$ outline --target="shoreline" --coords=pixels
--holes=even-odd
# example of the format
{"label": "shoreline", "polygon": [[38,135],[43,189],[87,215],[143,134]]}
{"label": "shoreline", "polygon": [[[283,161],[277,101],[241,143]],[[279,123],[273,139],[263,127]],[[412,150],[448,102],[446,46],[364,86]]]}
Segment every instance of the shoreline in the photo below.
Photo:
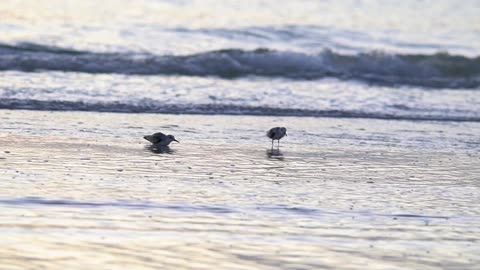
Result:
{"label": "shoreline", "polygon": [[[0,111],[0,191],[1,231],[6,243],[0,250],[4,256],[0,268],[15,265],[19,269],[42,267],[78,269],[105,267],[135,267],[173,269],[194,267],[201,263],[206,268],[231,269],[233,264],[257,269],[306,268],[363,269],[367,263],[372,267],[435,269],[451,268],[474,269],[480,262],[474,243],[480,241],[480,208],[476,202],[480,199],[479,178],[480,150],[465,144],[465,140],[475,138],[480,126],[472,123],[413,123],[397,121],[392,126],[388,121],[311,118],[244,117],[187,115],[108,114],[79,112]],[[161,131],[174,134],[182,143],[170,145],[171,152],[159,154],[149,150],[148,143],[140,136],[151,131]],[[289,136],[281,141],[280,152],[269,152],[270,142],[262,130],[273,125],[287,125]]]}
{"label": "shoreline", "polygon": [[[292,109],[235,106],[226,104],[218,106],[210,104],[203,105],[195,105],[196,109],[189,111],[186,109],[190,105],[166,105],[165,108],[157,111],[152,111],[141,109],[136,109],[137,107],[125,104],[126,110],[114,109],[110,109],[102,110],[97,107],[103,104],[85,104],[86,108],[68,109],[73,104],[78,104],[78,102],[53,102],[60,105],[61,107],[49,107],[51,102],[46,101],[46,108],[27,108],[31,105],[24,106],[10,106],[0,105],[0,110],[15,111],[63,112],[81,112],[104,113],[135,114],[186,115],[198,115],[211,116],[215,115],[224,116],[246,116],[269,117],[288,117],[311,118],[353,119],[397,121],[428,122],[457,122],[480,123],[480,118],[474,117],[453,117],[405,116],[388,114],[382,115],[374,113],[370,113],[350,111],[344,111],[328,110],[324,111]],[[215,111],[228,108],[233,111]],[[268,112],[262,111],[266,109],[270,110]],[[67,105],[67,108],[61,106]],[[196,112],[199,109],[203,111]],[[43,101],[36,101],[40,103]]]}

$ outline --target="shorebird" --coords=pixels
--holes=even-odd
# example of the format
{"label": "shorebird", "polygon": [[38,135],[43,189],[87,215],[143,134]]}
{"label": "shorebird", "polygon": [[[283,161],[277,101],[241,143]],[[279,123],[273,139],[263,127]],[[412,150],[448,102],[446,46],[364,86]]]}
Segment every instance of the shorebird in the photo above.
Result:
{"label": "shorebird", "polygon": [[143,138],[149,141],[156,146],[167,146],[173,141],[180,143],[179,142],[179,141],[175,139],[176,138],[172,135],[166,135],[160,132],[156,133],[152,134],[154,135],[147,135]]}
{"label": "shorebird", "polygon": [[272,141],[272,149],[273,147],[274,140],[276,140],[278,141],[278,145],[279,147],[279,142],[282,137],[287,136],[286,129],[285,127],[274,127],[269,130],[266,135],[267,135],[268,139],[269,137]]}

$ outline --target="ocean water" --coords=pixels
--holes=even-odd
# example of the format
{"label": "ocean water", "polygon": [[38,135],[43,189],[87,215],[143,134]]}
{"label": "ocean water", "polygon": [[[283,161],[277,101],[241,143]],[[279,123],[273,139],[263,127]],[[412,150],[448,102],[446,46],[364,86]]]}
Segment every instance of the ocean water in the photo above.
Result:
{"label": "ocean water", "polygon": [[[21,1],[5,0],[0,2],[0,231],[4,241],[0,249],[0,269],[238,269],[477,269],[480,259],[476,247],[480,241],[480,170],[480,1],[372,1],[249,0],[245,1],[191,0]],[[172,133],[182,142],[161,153],[148,147],[142,136],[158,131]],[[287,126],[289,136],[282,140],[280,150],[272,149],[264,131],[273,126]]]}
{"label": "ocean water", "polygon": [[477,15],[480,11],[479,1],[438,1],[434,4],[422,1],[405,1],[390,3],[379,1],[283,1],[281,5],[274,1],[143,1],[133,3],[129,1],[86,1],[78,2],[53,0],[48,2],[28,1],[2,1],[0,31],[0,108],[137,112],[210,113],[383,118],[479,121],[480,96],[478,92],[480,85],[480,23]]}

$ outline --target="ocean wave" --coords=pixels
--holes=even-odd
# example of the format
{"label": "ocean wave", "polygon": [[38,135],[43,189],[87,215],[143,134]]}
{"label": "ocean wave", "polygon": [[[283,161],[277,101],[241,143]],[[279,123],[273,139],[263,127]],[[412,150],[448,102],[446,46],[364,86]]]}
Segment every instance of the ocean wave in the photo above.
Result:
{"label": "ocean wave", "polygon": [[423,113],[420,111],[411,110],[407,114],[397,113],[375,112],[348,110],[320,110],[289,108],[258,106],[247,106],[224,104],[163,104],[147,102],[136,104],[117,102],[95,102],[73,101],[47,100],[19,99],[0,99],[0,109],[48,110],[51,111],[83,111],[106,112],[133,113],[154,113],[177,114],[192,114],[213,115],[217,114],[228,115],[247,115],[270,116],[324,117],[339,118],[357,118],[399,120],[430,121],[480,122],[480,117],[476,115],[447,115]]}
{"label": "ocean wave", "polygon": [[441,53],[429,55],[419,54],[390,54],[377,51],[350,55],[337,53],[327,49],[315,55],[297,52],[260,49],[250,51],[237,49],[211,51],[189,55],[155,55],[147,53],[102,53],[72,50],[63,48],[27,43],[14,45],[0,44],[0,70],[14,70],[30,72],[43,71],[57,71],[72,72],[150,75],[214,76],[231,79],[247,76],[276,77],[305,80],[318,79],[331,77],[346,80],[354,80],[389,85],[406,85],[441,88],[480,88],[480,57],[472,58]]}

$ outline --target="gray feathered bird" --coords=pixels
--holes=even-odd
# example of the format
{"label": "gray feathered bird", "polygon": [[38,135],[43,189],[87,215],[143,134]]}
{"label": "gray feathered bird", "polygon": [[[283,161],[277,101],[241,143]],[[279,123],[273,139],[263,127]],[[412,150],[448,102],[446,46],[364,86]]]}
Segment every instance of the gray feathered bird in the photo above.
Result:
{"label": "gray feathered bird", "polygon": [[173,141],[180,143],[179,142],[179,141],[175,139],[176,138],[172,135],[166,135],[160,132],[156,133],[152,134],[154,135],[147,135],[143,138],[151,142],[152,144],[160,146],[167,146]]}
{"label": "gray feathered bird", "polygon": [[286,129],[285,127],[274,127],[269,130],[266,135],[267,135],[268,139],[269,137],[272,141],[272,148],[273,146],[274,140],[277,140],[279,146],[279,142],[282,137],[287,136]]}

